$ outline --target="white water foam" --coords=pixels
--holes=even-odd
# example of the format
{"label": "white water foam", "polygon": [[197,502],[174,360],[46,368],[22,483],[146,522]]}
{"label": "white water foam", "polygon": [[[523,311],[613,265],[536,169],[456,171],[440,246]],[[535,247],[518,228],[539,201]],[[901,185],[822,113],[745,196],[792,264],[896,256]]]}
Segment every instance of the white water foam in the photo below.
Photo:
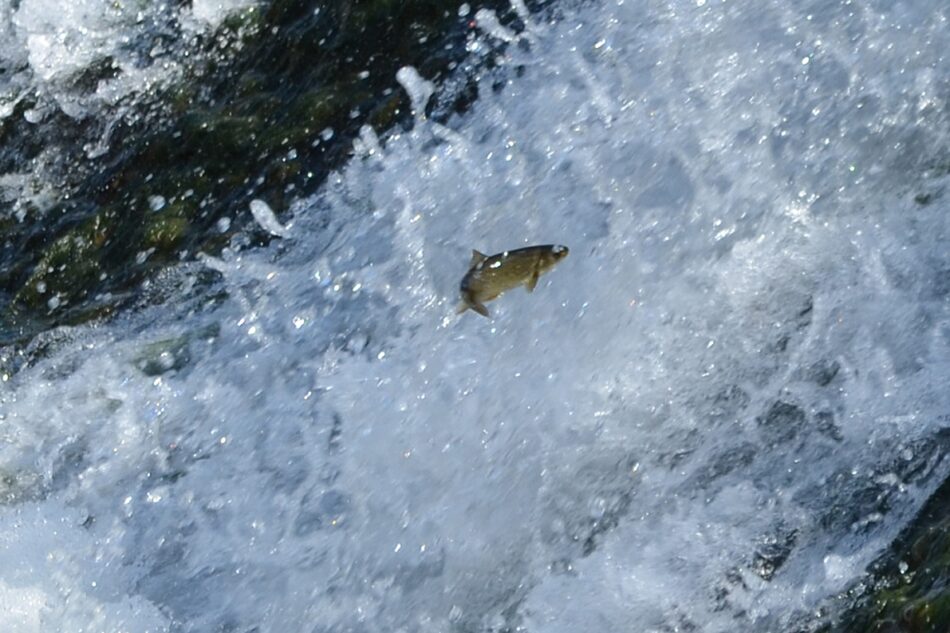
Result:
{"label": "white water foam", "polygon": [[[557,24],[531,24],[531,47],[513,46],[501,63],[524,72],[483,77],[480,101],[447,128],[419,118],[413,130],[373,146],[293,210],[294,240],[245,251],[240,237],[218,257],[183,266],[161,283],[175,300],[104,326],[56,330],[25,352],[37,360],[0,384],[0,533],[6,536],[0,604],[18,604],[27,630],[178,631],[735,631],[817,626],[824,601],[854,583],[944,475],[950,397],[944,387],[950,368],[946,50],[950,38],[938,3],[820,5],[620,2],[570,10]],[[515,290],[491,304],[494,320],[452,313],[471,247],[491,253],[534,243],[565,243],[572,251],[530,294]],[[210,267],[220,278],[209,290],[199,280]]]}
{"label": "white water foam", "polygon": [[253,217],[259,226],[270,234],[282,237],[288,236],[288,228],[283,225],[278,221],[274,212],[268,204],[262,200],[255,199],[250,202],[250,209]]}
{"label": "white water foam", "polygon": [[[32,93],[39,101],[31,120],[40,121],[55,109],[77,119],[100,115],[103,108],[114,106],[129,97],[148,92],[181,77],[182,60],[174,55],[176,47],[189,48],[193,36],[216,29],[228,15],[255,6],[255,0],[208,0],[185,3],[156,3],[137,0],[118,2],[103,0],[0,0],[0,71],[0,108],[0,119],[11,115],[15,103]],[[107,65],[109,71],[96,81],[94,90],[80,89],[74,84],[80,75],[101,64]]]}

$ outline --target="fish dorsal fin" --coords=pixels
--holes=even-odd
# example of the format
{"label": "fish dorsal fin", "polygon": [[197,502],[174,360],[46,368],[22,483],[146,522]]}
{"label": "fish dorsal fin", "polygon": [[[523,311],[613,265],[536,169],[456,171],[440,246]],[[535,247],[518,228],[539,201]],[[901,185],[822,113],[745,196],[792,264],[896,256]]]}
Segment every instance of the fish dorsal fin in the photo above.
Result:
{"label": "fish dorsal fin", "polygon": [[473,249],[472,253],[472,257],[470,263],[470,268],[473,268],[486,259],[488,259],[486,255],[477,250]]}

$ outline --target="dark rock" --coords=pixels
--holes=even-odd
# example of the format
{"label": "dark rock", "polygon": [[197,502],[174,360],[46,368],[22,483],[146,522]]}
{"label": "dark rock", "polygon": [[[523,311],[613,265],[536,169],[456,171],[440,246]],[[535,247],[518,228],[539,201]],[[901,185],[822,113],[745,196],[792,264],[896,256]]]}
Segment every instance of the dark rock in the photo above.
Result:
{"label": "dark rock", "polygon": [[835,422],[834,415],[832,411],[819,411],[815,416],[815,420],[816,430],[823,435],[837,442],[841,441],[843,437],[840,429]]}
{"label": "dark rock", "polygon": [[763,537],[757,547],[751,565],[752,571],[764,580],[769,581],[788,558],[793,549],[798,537],[798,530],[790,530]]}
{"label": "dark rock", "polygon": [[323,490],[313,489],[302,498],[300,511],[294,523],[294,531],[297,536],[305,536],[318,530],[342,525],[351,503],[348,496],[336,490]]}
{"label": "dark rock", "polygon": [[801,408],[793,404],[777,400],[771,407],[764,417],[757,418],[757,423],[763,434],[767,439],[770,445],[785,443],[793,439],[804,429],[806,421],[806,414]]}

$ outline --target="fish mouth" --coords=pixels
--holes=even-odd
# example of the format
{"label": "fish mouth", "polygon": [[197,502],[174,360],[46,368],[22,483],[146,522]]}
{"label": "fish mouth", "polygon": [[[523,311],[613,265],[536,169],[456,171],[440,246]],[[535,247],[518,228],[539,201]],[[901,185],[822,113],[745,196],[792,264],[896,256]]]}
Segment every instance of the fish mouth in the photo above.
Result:
{"label": "fish mouth", "polygon": [[552,247],[552,252],[556,257],[557,259],[561,259],[565,257],[569,254],[569,247],[562,245],[556,245]]}

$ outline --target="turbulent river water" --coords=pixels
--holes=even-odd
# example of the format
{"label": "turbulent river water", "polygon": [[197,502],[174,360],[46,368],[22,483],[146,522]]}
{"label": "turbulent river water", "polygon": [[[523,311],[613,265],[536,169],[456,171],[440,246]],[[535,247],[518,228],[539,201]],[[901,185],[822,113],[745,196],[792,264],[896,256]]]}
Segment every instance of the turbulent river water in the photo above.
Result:
{"label": "turbulent river water", "polygon": [[[482,34],[469,40],[470,53],[507,39],[469,110],[440,125],[423,114],[433,86],[408,67],[397,77],[414,103],[414,124],[382,135],[365,126],[350,162],[274,217],[258,203],[253,216],[278,238],[253,249],[238,234],[222,252],[192,255],[148,282],[164,287],[165,300],[102,323],[57,328],[42,335],[44,353],[0,381],[0,628],[5,631],[435,632],[814,631],[830,623],[869,580],[866,572],[948,474],[950,414],[950,23],[942,0],[782,2],[604,0],[526,14],[517,32],[466,6]],[[109,19],[106,3],[87,1],[80,17],[58,14],[52,2],[0,2],[15,32],[0,54],[23,57],[23,82],[53,81],[62,61],[53,52],[74,39],[94,48],[135,37],[138,21]],[[572,252],[528,294],[516,289],[491,304],[492,320],[454,310],[471,248],[490,253],[537,243],[566,243]],[[195,1],[192,11],[209,21],[229,6]],[[29,31],[38,22],[57,37]]]}

